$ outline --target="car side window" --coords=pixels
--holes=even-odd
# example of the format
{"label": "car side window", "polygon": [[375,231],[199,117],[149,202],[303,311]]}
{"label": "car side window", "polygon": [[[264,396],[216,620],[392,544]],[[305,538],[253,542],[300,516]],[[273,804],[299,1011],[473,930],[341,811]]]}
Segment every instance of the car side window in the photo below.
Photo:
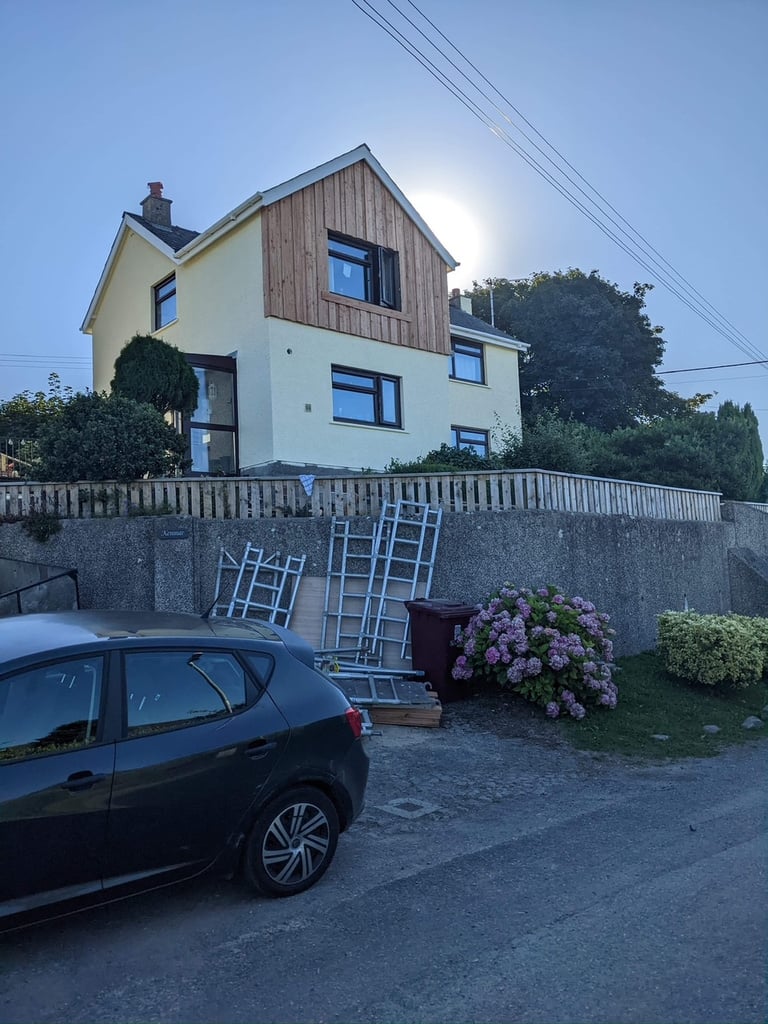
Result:
{"label": "car side window", "polygon": [[185,651],[148,651],[125,654],[125,675],[128,737],[146,735],[233,714],[245,707],[247,695],[244,670],[235,657],[225,652]]}
{"label": "car side window", "polygon": [[102,694],[103,659],[99,656],[63,661],[39,666],[0,679],[0,762],[73,750],[95,742],[97,738]]}
{"label": "car side window", "polygon": [[274,661],[271,655],[261,652],[244,652],[244,656],[258,683],[263,690],[267,686],[274,667]]}

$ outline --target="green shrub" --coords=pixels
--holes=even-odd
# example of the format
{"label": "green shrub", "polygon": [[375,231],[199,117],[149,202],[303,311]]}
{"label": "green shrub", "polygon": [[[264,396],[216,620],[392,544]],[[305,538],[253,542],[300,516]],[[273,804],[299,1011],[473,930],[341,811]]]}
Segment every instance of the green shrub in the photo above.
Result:
{"label": "green shrub", "polygon": [[43,543],[62,530],[61,520],[57,514],[44,508],[31,510],[27,516],[21,519],[22,529],[31,537],[39,542]]}
{"label": "green shrub", "polygon": [[688,681],[707,685],[728,684],[742,689],[761,679],[766,659],[766,647],[758,640],[758,630],[747,617],[733,616],[704,615],[693,612],[666,612],[658,617],[658,650],[666,669],[670,674]]}
{"label": "green shrub", "polygon": [[751,631],[757,644],[761,649],[763,657],[763,671],[768,670],[768,617],[750,616],[731,614],[728,619],[739,623]]}
{"label": "green shrub", "polygon": [[476,471],[480,472],[500,467],[499,459],[494,456],[480,456],[467,447],[459,449],[444,443],[438,449],[432,450],[425,455],[409,461],[392,459],[385,468],[385,472],[401,474]]}

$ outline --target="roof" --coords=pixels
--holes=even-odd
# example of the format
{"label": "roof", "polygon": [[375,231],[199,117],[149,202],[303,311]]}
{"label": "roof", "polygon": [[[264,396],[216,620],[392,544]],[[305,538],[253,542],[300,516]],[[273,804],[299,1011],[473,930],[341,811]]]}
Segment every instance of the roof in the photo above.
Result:
{"label": "roof", "polygon": [[112,246],[80,330],[87,334],[90,330],[103,292],[106,286],[126,232],[130,229],[154,246],[177,265],[194,256],[262,209],[361,161],[365,162],[424,235],[450,269],[455,269],[459,264],[437,238],[421,216],[371,152],[365,143],[354,149],[263,192],[255,193],[204,231],[198,232],[176,226],[166,228],[148,221],[140,215],[128,212],[123,214],[122,222]]}
{"label": "roof", "polygon": [[482,335],[486,338],[495,338],[521,351],[526,351],[529,346],[492,325],[454,305],[449,305],[450,326],[452,333],[470,337]]}
{"label": "roof", "polygon": [[199,232],[173,225],[167,226],[157,224],[139,215],[128,211],[122,215],[128,217],[140,224],[176,252],[180,250],[198,236]]}

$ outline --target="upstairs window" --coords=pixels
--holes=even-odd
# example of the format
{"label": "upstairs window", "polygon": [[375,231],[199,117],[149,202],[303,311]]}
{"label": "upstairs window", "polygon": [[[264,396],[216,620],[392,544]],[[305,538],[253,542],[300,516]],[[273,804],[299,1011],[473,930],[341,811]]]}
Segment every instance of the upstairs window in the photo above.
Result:
{"label": "upstairs window", "polygon": [[452,426],[451,430],[452,438],[452,446],[460,450],[468,449],[478,456],[487,457],[490,451],[488,431],[465,427],[457,426]]}
{"label": "upstairs window", "polygon": [[398,253],[392,250],[334,234],[329,233],[328,253],[329,269],[329,291],[335,294],[392,309],[401,309]]}
{"label": "upstairs window", "polygon": [[483,345],[451,338],[450,377],[453,379],[481,384],[485,384],[484,352],[483,354]]}
{"label": "upstairs window", "polygon": [[175,274],[154,287],[154,331],[162,328],[177,318],[176,287]]}
{"label": "upstairs window", "polygon": [[335,421],[369,424],[374,426],[401,427],[400,379],[391,376],[340,367],[332,367],[333,415]]}

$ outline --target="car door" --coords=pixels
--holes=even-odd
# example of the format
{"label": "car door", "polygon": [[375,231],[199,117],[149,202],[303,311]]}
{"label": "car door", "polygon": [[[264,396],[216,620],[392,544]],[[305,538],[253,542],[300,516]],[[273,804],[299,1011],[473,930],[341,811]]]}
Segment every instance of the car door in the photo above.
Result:
{"label": "car door", "polygon": [[168,880],[196,873],[210,864],[236,834],[244,815],[267,781],[288,742],[289,726],[263,687],[257,687],[234,652],[186,649],[132,651],[124,654],[125,737],[117,743],[115,774],[109,818],[106,886],[131,885],[141,889],[156,876]]}
{"label": "car door", "polygon": [[113,743],[103,743],[104,658],[87,656],[46,663],[5,675],[0,682],[0,919],[70,900],[87,900],[100,892],[115,749]]}

